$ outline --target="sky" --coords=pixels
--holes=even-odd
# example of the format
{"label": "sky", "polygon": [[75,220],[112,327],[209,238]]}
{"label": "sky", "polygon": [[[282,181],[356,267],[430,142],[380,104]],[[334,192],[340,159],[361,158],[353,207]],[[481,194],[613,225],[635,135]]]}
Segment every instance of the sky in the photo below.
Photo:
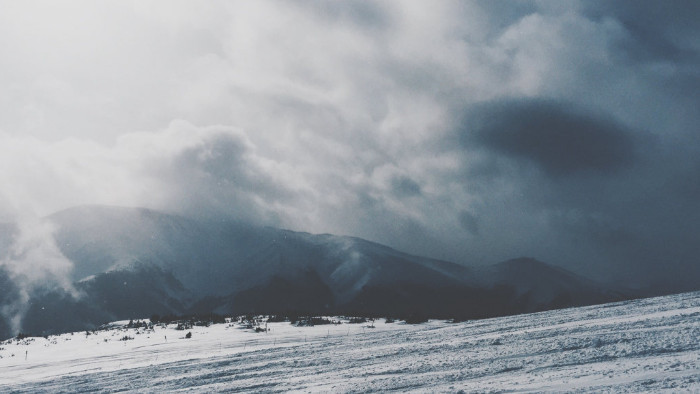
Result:
{"label": "sky", "polygon": [[0,221],[42,217],[75,205],[96,204],[145,207],[205,218],[225,217],[307,232],[359,236],[412,253],[468,264],[488,264],[524,255],[607,280],[643,283],[660,280],[677,287],[700,276],[700,17],[700,3],[693,1],[394,1],[331,2],[317,1],[15,1],[0,2]]}

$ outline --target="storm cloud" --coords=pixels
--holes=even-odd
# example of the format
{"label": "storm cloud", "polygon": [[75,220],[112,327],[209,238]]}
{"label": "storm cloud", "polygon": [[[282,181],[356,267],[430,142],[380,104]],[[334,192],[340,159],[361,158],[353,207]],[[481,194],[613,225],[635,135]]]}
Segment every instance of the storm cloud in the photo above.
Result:
{"label": "storm cloud", "polygon": [[636,142],[633,133],[613,121],[587,114],[577,112],[560,103],[537,100],[522,100],[493,103],[489,105],[480,105],[470,111],[467,122],[467,130],[463,131],[465,144],[473,143],[499,154],[534,163],[550,176],[570,176],[580,172],[608,172],[613,171],[633,161]]}
{"label": "storm cloud", "polygon": [[485,264],[520,256],[529,256],[591,275],[641,286],[657,282],[680,288],[698,285],[698,254],[700,125],[700,53],[696,2],[639,2],[473,1],[340,3],[316,1],[199,2],[161,1],[72,1],[60,6],[52,1],[3,2],[0,14],[0,85],[0,219],[26,222],[78,204],[141,206],[195,216],[221,216],[297,230],[361,236],[408,252],[470,264]]}

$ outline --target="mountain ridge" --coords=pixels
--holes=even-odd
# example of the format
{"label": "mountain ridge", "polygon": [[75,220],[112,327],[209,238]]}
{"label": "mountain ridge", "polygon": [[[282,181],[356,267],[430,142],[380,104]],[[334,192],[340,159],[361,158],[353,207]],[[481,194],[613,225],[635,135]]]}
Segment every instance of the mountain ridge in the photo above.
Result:
{"label": "mountain ridge", "polygon": [[62,254],[74,264],[70,279],[83,296],[77,300],[66,294],[54,294],[54,300],[49,303],[45,294],[33,298],[24,320],[33,331],[52,332],[52,322],[40,317],[47,314],[44,303],[54,309],[51,316],[58,320],[64,307],[66,319],[77,316],[83,326],[100,325],[103,321],[143,317],[134,314],[146,312],[123,305],[126,298],[138,304],[138,298],[130,297],[126,289],[146,299],[141,303],[154,309],[150,313],[171,314],[201,312],[272,313],[353,313],[371,315],[423,315],[433,317],[463,319],[487,317],[618,300],[626,296],[561,268],[531,259],[516,259],[480,268],[405,253],[381,244],[355,237],[315,234],[252,225],[228,219],[194,219],[144,208],[106,207],[92,205],[72,208],[52,214],[45,219],[55,226],[54,239]]}

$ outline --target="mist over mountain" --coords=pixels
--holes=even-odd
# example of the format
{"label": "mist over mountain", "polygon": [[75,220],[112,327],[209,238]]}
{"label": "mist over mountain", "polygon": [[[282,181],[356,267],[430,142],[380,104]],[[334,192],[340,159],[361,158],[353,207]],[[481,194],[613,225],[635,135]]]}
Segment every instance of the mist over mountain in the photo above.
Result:
{"label": "mist over mountain", "polygon": [[[30,271],[12,272],[7,263],[0,272],[0,284],[4,290],[0,298],[0,336],[7,337],[23,330],[39,334],[91,328],[108,321],[146,317],[152,314],[222,313],[302,314],[354,314],[388,316],[421,316],[462,320],[605,302],[630,297],[622,288],[612,289],[563,269],[529,258],[514,259],[491,266],[469,267],[445,261],[411,255],[364,239],[326,234],[317,235],[252,225],[232,220],[194,219],[147,209],[98,206],[82,206],[58,212],[43,220],[52,228],[52,239],[45,241],[56,247],[72,266],[64,272],[65,277],[45,278],[44,285],[27,285]],[[22,253],[17,253],[17,239],[32,238],[17,226],[5,225],[0,242],[6,260],[36,253],[48,248],[40,243],[28,245]]]}
{"label": "mist over mountain", "polygon": [[104,272],[130,268],[136,262],[153,265],[172,273],[187,287],[198,294],[209,295],[223,295],[264,283],[276,275],[291,279],[306,270],[312,270],[318,273],[324,281],[336,288],[340,299],[350,297],[363,286],[395,282],[443,283],[447,280],[463,280],[469,268],[446,262],[404,254],[384,246],[356,238],[327,235],[314,235],[246,224],[236,221],[196,220],[145,209],[136,209],[92,206],[71,209],[54,214],[48,219],[57,224],[56,240],[64,255],[75,263],[71,278],[76,281]]}

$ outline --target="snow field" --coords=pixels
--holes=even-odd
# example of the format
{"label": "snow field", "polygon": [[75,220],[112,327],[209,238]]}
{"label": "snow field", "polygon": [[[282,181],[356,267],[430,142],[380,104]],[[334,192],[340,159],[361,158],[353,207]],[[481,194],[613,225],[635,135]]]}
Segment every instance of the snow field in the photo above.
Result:
{"label": "snow field", "polygon": [[[257,333],[227,323],[178,331],[171,326],[150,331],[131,329],[114,329],[87,336],[86,332],[0,343],[0,386],[11,392],[129,391],[138,392],[189,391],[317,391],[350,392],[381,390],[420,391],[551,391],[574,390],[625,392],[630,391],[700,391],[700,292],[656,298],[459,323],[436,321],[418,325],[377,321],[374,328],[367,328],[365,323],[298,327],[285,323],[270,323],[268,333]],[[183,339],[188,330],[192,332],[192,339]],[[120,341],[126,335],[134,340]]]}

